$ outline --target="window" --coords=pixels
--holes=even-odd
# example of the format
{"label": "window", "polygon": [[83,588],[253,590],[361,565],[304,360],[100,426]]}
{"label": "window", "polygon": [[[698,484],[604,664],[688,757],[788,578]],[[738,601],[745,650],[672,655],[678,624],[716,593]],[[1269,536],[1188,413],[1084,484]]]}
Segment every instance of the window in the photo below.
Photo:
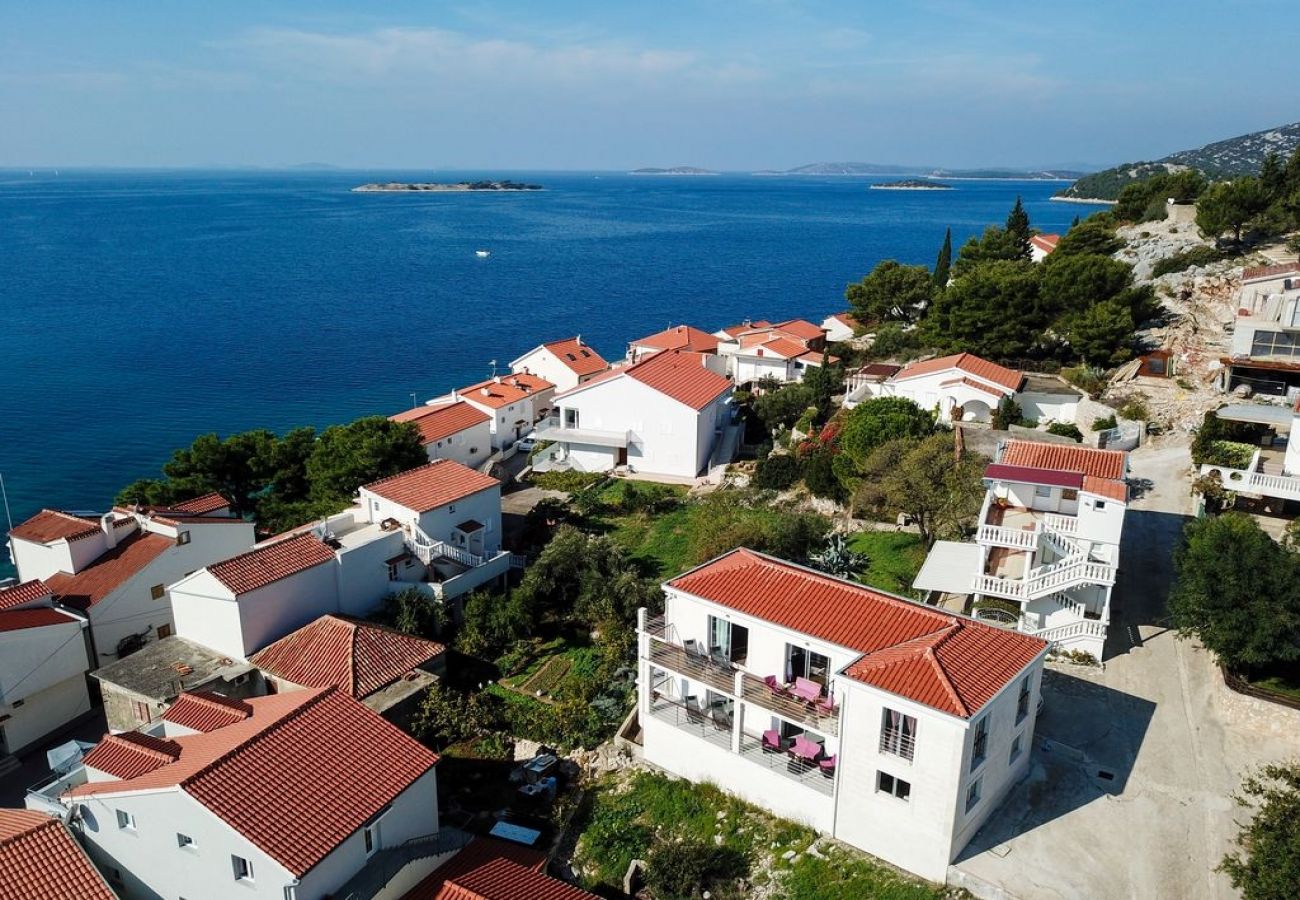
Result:
{"label": "window", "polygon": [[144,701],[132,701],[132,707],[135,720],[141,723],[149,723],[151,720],[151,712],[148,703]]}
{"label": "window", "polygon": [[178,847],[191,850],[195,849],[195,842],[191,836],[181,833],[177,833],[177,839]]}
{"label": "window", "polygon": [[885,707],[882,713],[882,728],[879,752],[893,754],[908,760],[913,760],[916,729],[916,719]]}
{"label": "window", "polygon": [[456,508],[455,504],[452,504],[448,506],[448,512],[450,513],[454,513],[456,512]]}
{"label": "window", "polygon": [[984,760],[986,755],[988,734],[988,716],[985,716],[976,723],[974,731],[974,737],[970,770],[974,771]]}
{"label": "window", "polygon": [[374,511],[378,511],[380,507],[380,504],[378,500],[374,500],[372,503],[372,508]]}
{"label": "window", "polygon": [[1050,486],[1042,485],[1037,485],[1035,488],[1035,496],[1046,498],[1051,497],[1052,493],[1052,489]]}
{"label": "window", "polygon": [[1010,750],[1008,764],[1014,763],[1021,753],[1022,749],[1022,735],[1017,735],[1013,741]]}
{"label": "window", "polygon": [[387,564],[388,581],[394,581],[398,580],[398,575],[396,563]]}
{"label": "window", "polygon": [[1100,510],[1105,509],[1106,505],[1105,501],[1097,500],[1094,505],[1094,509]]}
{"label": "window", "polygon": [[373,855],[379,847],[378,823],[372,823],[364,826],[363,831],[363,837],[366,857]]}
{"label": "window", "polygon": [[157,627],[157,636],[159,640],[172,636],[173,628],[171,624],[164,624]]}
{"label": "window", "polygon": [[250,882],[254,880],[253,869],[250,861],[242,857],[233,854],[231,857],[235,881],[248,881]]}
{"label": "window", "polygon": [[1027,715],[1029,707],[1031,689],[1030,686],[1031,676],[1026,675],[1021,681],[1017,703],[1016,724],[1019,724]]}
{"label": "window", "polygon": [[1067,488],[1062,490],[1062,499],[1066,501],[1077,501],[1078,497],[1078,490]]}
{"label": "window", "polygon": [[877,791],[889,794],[899,799],[906,801],[910,796],[910,783],[879,770],[877,776]]}
{"label": "window", "polygon": [[136,824],[133,814],[119,809],[116,812],[116,818],[119,829],[136,831]]}
{"label": "window", "polygon": [[162,599],[165,594],[165,586],[162,584],[158,584],[151,587],[150,590],[151,599],[157,600]]}
{"label": "window", "polygon": [[1300,355],[1300,342],[1297,342],[1295,336],[1286,332],[1256,330],[1253,335],[1251,357],[1294,357]]}
{"label": "window", "polygon": [[179,547],[190,543],[191,539],[191,535],[189,531],[186,531],[177,533],[176,543]]}
{"label": "window", "polygon": [[977,805],[980,799],[981,784],[982,779],[976,779],[970,785],[967,792],[965,809],[968,813]]}

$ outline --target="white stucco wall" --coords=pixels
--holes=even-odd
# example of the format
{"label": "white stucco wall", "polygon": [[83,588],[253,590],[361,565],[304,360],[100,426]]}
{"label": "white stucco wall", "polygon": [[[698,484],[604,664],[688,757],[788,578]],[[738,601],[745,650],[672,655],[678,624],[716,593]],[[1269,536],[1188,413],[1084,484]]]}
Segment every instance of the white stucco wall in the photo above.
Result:
{"label": "white stucco wall", "polygon": [[[84,672],[85,660],[84,645],[78,640],[73,642],[82,655],[82,670],[21,697],[21,706],[13,707],[9,696],[0,705],[0,713],[9,717],[0,725],[0,750],[11,754],[21,752],[90,709],[90,700]],[[10,647],[0,647],[0,660],[10,651]],[[26,685],[19,685],[18,690],[23,691]],[[6,660],[5,669],[10,668]]]}
{"label": "white stucco wall", "polygon": [[562,361],[547,347],[540,346],[512,362],[511,371],[517,375],[526,371],[538,376],[554,384],[557,392],[567,390],[590,378],[590,375],[579,377],[569,365]]}
{"label": "white stucco wall", "polygon": [[470,467],[475,468],[484,462],[491,453],[492,443],[490,422],[482,421],[445,438],[425,445],[425,449],[430,461],[438,459],[449,459]]}
{"label": "white stucco wall", "polygon": [[347,548],[338,553],[337,574],[338,583],[336,611],[348,616],[365,617],[384,601],[390,591],[387,562],[404,551],[404,534],[395,530],[360,546]]}
{"label": "white stucco wall", "polygon": [[[48,545],[13,537],[9,541],[11,557],[17,569],[20,581],[46,578],[60,571],[70,573],[74,571],[73,545],[63,539]],[[85,539],[81,543],[89,542],[89,546],[95,547],[95,540]]]}
{"label": "white stucco wall", "polygon": [[1079,536],[1088,540],[1117,545],[1120,543],[1126,509],[1125,505],[1117,501],[1080,492],[1078,519]]}
{"label": "white stucco wall", "polygon": [[1031,392],[1016,394],[1015,401],[1021,408],[1023,417],[1041,422],[1053,422],[1076,423],[1079,400],[1077,396]]}

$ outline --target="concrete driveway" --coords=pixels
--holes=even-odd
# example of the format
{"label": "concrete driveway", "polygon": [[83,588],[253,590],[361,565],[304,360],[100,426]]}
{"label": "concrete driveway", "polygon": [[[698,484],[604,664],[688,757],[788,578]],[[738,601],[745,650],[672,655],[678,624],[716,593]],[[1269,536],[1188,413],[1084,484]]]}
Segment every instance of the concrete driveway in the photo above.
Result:
{"label": "concrete driveway", "polygon": [[1104,671],[1062,666],[1050,671],[1044,682],[1045,709],[1038,722],[1032,770],[954,864],[954,882],[965,872],[988,888],[972,885],[978,893],[1023,898],[1232,898],[1236,895],[1226,878],[1213,872],[1237,831],[1234,819],[1242,814],[1231,799],[1242,773],[1256,764],[1300,755],[1300,735],[1259,722],[1235,724],[1224,703],[1228,696],[1209,654],[1191,642],[1177,639],[1166,623],[1165,599],[1172,576],[1172,554],[1191,509],[1186,438],[1171,436],[1131,454],[1133,475],[1153,481],[1151,489],[1131,504],[1126,522]]}

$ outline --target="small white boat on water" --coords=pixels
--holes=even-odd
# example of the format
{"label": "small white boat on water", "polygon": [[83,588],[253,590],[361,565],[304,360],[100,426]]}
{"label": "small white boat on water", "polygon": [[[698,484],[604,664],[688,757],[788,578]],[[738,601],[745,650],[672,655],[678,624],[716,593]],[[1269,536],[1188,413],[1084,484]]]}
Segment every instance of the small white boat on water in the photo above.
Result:
{"label": "small white boat on water", "polygon": [[491,254],[491,250],[480,249],[475,251],[476,257],[481,258],[488,258]]}

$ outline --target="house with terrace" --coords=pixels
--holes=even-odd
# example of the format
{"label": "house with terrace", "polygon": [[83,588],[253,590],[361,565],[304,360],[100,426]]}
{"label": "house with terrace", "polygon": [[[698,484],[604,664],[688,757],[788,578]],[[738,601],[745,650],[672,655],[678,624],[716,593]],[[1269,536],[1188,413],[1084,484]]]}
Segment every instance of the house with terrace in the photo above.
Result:
{"label": "house with terrace", "polygon": [[970,611],[979,620],[1032,635],[1064,650],[1082,652],[1102,660],[1128,499],[1126,452],[1011,439],[1001,446],[997,460],[985,470],[986,492],[973,542],[936,542],[912,585],[915,589],[930,592],[934,601],[947,608]]}
{"label": "house with terrace", "polygon": [[591,347],[583,342],[581,335],[571,338],[541,344],[511,362],[510,366],[512,373],[537,375],[553,384],[557,391],[565,391],[575,387],[609,368],[609,364]]}
{"label": "house with terrace", "polygon": [[1248,395],[1269,395],[1293,401],[1300,395],[1300,262],[1244,269],[1242,276],[1236,315],[1231,330],[1231,343],[1228,355],[1221,358],[1222,367],[1216,384],[1222,391]]}
{"label": "house with terrace", "polygon": [[49,588],[57,605],[74,610],[90,620],[91,668],[129,654],[148,642],[169,636],[174,626],[168,586],[194,571],[247,550],[254,543],[254,524],[230,515],[228,503],[218,495],[212,494],[170,507],[115,508],[103,514],[78,513],[44,509],[9,532],[9,549],[21,581],[40,580]]}
{"label": "house with terrace", "polygon": [[692,479],[720,461],[730,461],[734,446],[731,402],[733,384],[707,366],[708,356],[687,351],[667,350],[653,354],[638,363],[610,370],[556,397],[554,414],[537,426],[536,437],[551,444],[533,458],[536,471],[570,470],[597,473],[623,467],[639,473]]}
{"label": "house with terrace", "polygon": [[0,895],[10,900],[116,900],[117,896],[92,863],[66,825],[60,820],[39,812],[23,809],[0,809]]}
{"label": "house with terrace", "polygon": [[464,400],[416,407],[388,417],[395,422],[413,422],[419,430],[422,443],[430,460],[449,459],[472,468],[478,467],[488,459],[492,451],[491,415]]}
{"label": "house with terrace", "polygon": [[1225,489],[1245,498],[1265,500],[1265,512],[1292,514],[1300,497],[1300,394],[1294,402],[1286,406],[1261,403],[1230,403],[1214,411],[1219,420],[1260,425],[1263,434],[1258,446],[1243,448],[1250,458],[1242,460],[1240,467],[1218,463],[1205,463],[1200,466],[1200,475],[1214,477]]}
{"label": "house with terrace", "polygon": [[[822,365],[825,354],[826,332],[820,327],[804,320],[794,319],[774,324],[763,322],[726,328],[717,333],[719,340],[716,354],[725,361],[727,374],[739,385],[753,385],[768,379],[783,384],[801,381],[808,367]],[[826,360],[833,364],[839,360],[832,357]]]}
{"label": "house with terrace", "polygon": [[685,779],[712,783],[778,815],[801,822],[928,879],[944,882],[949,864],[1028,770],[1046,642],[744,549],[737,549],[666,582],[664,614],[651,619],[643,608],[638,617],[639,713],[645,760]]}
{"label": "house with terrace", "polygon": [[498,375],[485,381],[455,390],[451,394],[429,401],[430,405],[464,402],[488,416],[491,448],[495,451],[506,451],[531,430],[535,422],[549,413],[556,388],[554,384],[538,375],[527,373]]}
{"label": "house with terrace", "polygon": [[73,767],[28,791],[27,808],[58,816],[78,831],[92,860],[119,892],[129,897],[254,898],[313,900],[350,894],[343,889],[381,854],[421,841],[435,854],[439,829],[435,767],[439,757],[344,692],[330,686],[244,700],[183,696],[151,729],[106,736]]}

